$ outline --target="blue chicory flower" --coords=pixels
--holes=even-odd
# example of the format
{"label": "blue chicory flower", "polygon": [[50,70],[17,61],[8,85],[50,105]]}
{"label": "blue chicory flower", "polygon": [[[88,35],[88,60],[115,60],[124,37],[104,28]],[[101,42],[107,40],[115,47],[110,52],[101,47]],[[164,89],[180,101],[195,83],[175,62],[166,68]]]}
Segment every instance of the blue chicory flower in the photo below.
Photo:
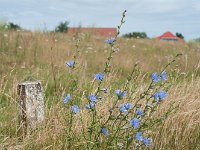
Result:
{"label": "blue chicory flower", "polygon": [[155,82],[159,82],[160,81],[160,77],[159,76],[157,73],[158,72],[155,72],[151,74],[152,81]]}
{"label": "blue chicory flower", "polygon": [[164,91],[158,91],[160,92],[156,92],[154,95],[154,100],[155,98],[156,102],[159,102],[159,100],[163,100],[166,96],[167,98],[167,93]]}
{"label": "blue chicory flower", "polygon": [[71,97],[70,94],[67,94],[66,98],[65,96],[63,103],[64,101],[64,105],[65,104],[70,101]]}
{"label": "blue chicory flower", "polygon": [[79,111],[79,107],[77,105],[73,105],[72,108],[73,113],[77,114]]}
{"label": "blue chicory flower", "polygon": [[89,99],[91,103],[97,102],[96,101],[97,99],[95,95],[93,95],[93,94],[89,96]]}
{"label": "blue chicory flower", "polygon": [[121,92],[120,88],[119,90],[118,88],[115,92],[117,96],[119,96]]}
{"label": "blue chicory flower", "polygon": [[159,93],[159,97],[162,101],[166,96],[167,98],[167,93],[164,91],[160,91]]}
{"label": "blue chicory flower", "polygon": [[167,79],[167,75],[166,71],[162,71],[161,74],[161,76],[162,80],[166,81]]}
{"label": "blue chicory flower", "polygon": [[149,147],[151,143],[151,139],[146,137],[144,137],[143,141],[144,145],[148,147],[148,145]]}
{"label": "blue chicory flower", "polygon": [[159,102],[159,92],[156,92],[154,95],[154,99],[157,101],[155,102]]}
{"label": "blue chicory flower", "polygon": [[91,104],[85,105],[86,110],[87,109],[91,109],[96,106],[95,105],[94,103],[89,103]]}
{"label": "blue chicory flower", "polygon": [[133,118],[130,122],[133,127],[135,128],[139,128],[140,124],[140,119],[136,118]]}
{"label": "blue chicory flower", "polygon": [[138,108],[136,110],[136,114],[142,116],[144,116],[144,111]]}
{"label": "blue chicory flower", "polygon": [[75,61],[73,60],[69,60],[71,61],[66,62],[66,65],[71,68],[73,68],[75,64]]}
{"label": "blue chicory flower", "polygon": [[128,111],[132,106],[132,104],[130,103],[125,103],[127,104],[122,104],[119,106],[120,110],[120,112],[125,113],[129,112]]}
{"label": "blue chicory flower", "polygon": [[124,106],[126,109],[130,109],[132,106],[132,104],[131,103],[128,103],[124,104]]}
{"label": "blue chicory flower", "polygon": [[107,128],[102,128],[101,131],[105,136],[109,136],[109,132]]}
{"label": "blue chicory flower", "polygon": [[96,81],[97,80],[101,80],[102,81],[104,77],[104,74],[102,73],[97,73],[95,76]]}
{"label": "blue chicory flower", "polygon": [[136,134],[136,138],[138,141],[142,141],[143,139],[142,133],[141,132],[137,132]]}
{"label": "blue chicory flower", "polygon": [[121,94],[122,97],[126,96],[126,91],[123,91]]}
{"label": "blue chicory flower", "polygon": [[115,38],[109,38],[105,40],[106,43],[111,44],[115,41]]}
{"label": "blue chicory flower", "polygon": [[119,89],[118,88],[115,92],[115,93],[118,97],[120,99],[125,96],[126,96],[126,91],[122,91]]}

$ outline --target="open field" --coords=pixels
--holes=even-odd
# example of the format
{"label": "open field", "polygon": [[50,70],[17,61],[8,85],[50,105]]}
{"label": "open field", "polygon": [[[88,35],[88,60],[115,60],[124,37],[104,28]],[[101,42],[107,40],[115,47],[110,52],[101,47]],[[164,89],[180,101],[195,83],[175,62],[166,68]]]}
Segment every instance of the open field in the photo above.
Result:
{"label": "open field", "polygon": [[[21,149],[62,149],[66,144],[66,138],[69,134],[67,130],[68,124],[65,118],[69,116],[70,110],[63,107],[63,96],[72,90],[74,95],[75,103],[81,106],[86,103],[87,96],[91,93],[95,91],[98,86],[94,81],[94,75],[104,69],[106,59],[109,53],[109,45],[104,43],[105,38],[99,37],[95,37],[89,34],[80,34],[78,38],[72,35],[55,33],[43,33],[37,32],[33,33],[32,32],[0,32],[0,115],[0,146],[9,149],[13,149],[17,147]],[[151,131],[151,135],[153,142],[149,149],[190,150],[196,150],[200,149],[200,53],[200,43],[190,43],[185,44],[144,39],[129,39],[119,38],[114,46],[115,50],[111,64],[111,72],[106,77],[103,86],[108,88],[108,92],[98,104],[97,108],[99,116],[106,116],[100,121],[104,121],[108,113],[109,106],[114,100],[113,92],[118,88],[123,87],[129,75],[137,62],[138,66],[137,70],[133,75],[133,79],[128,86],[127,92],[129,96],[121,101],[131,102],[135,103],[135,98],[146,89],[150,81],[150,74],[153,72],[160,72],[173,58],[177,54],[181,52],[182,56],[177,58],[175,62],[166,70],[169,76],[166,87],[170,87],[168,92],[168,96],[153,116],[157,117],[161,116],[168,107],[170,103],[174,102],[177,107],[168,117],[164,123]],[[44,124],[30,135],[26,137],[23,141],[19,141],[17,137],[18,121],[18,109],[16,88],[18,83],[27,80],[40,80],[43,86],[45,95],[45,112],[46,118]],[[90,121],[89,113],[86,109],[82,109],[79,115],[75,116],[75,120],[72,127],[73,134],[72,145],[71,149],[86,149],[86,146],[90,141],[80,135],[83,129],[86,129]],[[65,62],[72,59],[75,54],[78,57],[76,67],[72,75],[66,66]],[[79,53],[76,52],[76,48],[77,38],[78,40]],[[101,141],[105,140],[105,136],[100,136]],[[73,77],[79,82],[74,84]],[[103,145],[100,149],[106,149]]]}

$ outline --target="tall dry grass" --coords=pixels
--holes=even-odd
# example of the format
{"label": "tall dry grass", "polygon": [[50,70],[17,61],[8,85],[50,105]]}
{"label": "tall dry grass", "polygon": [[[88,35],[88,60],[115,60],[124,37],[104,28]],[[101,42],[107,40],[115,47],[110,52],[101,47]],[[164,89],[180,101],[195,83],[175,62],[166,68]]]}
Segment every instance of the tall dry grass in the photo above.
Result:
{"label": "tall dry grass", "polygon": [[[65,143],[66,133],[65,110],[62,103],[62,97],[70,88],[71,81],[65,66],[65,61],[71,59],[74,53],[75,45],[75,37],[67,34],[41,33],[15,32],[0,32],[0,57],[1,61],[0,68],[0,114],[0,142],[2,146],[9,149],[13,149],[17,147],[20,149],[61,149]],[[187,150],[200,148],[200,131],[200,115],[199,111],[200,107],[200,77],[199,79],[200,44],[187,44],[160,42],[155,40],[127,39],[120,38],[118,42],[118,47],[119,51],[116,53],[112,62],[113,68],[113,74],[107,78],[106,85],[111,86],[110,91],[112,92],[119,86],[125,82],[125,78],[137,61],[141,67],[140,76],[137,84],[142,86],[136,86],[132,83],[129,88],[136,91],[136,95],[140,93],[145,87],[147,78],[150,72],[159,71],[176,53],[183,53],[183,56],[173,65],[171,71],[173,76],[180,76],[179,80],[172,80],[174,84],[169,92],[169,96],[161,106],[160,110],[155,115],[160,115],[166,108],[170,102],[174,102],[178,106],[175,112],[169,116],[162,126],[154,132],[152,149]],[[44,124],[30,135],[26,137],[23,141],[19,141],[16,134],[18,127],[18,121],[16,85],[23,80],[42,80],[45,93],[46,117]],[[98,38],[88,34],[82,34],[80,38],[81,39],[80,46],[79,72],[78,77],[80,79],[79,88],[83,88],[87,92],[91,87],[91,79],[93,79],[94,73],[101,71],[107,52],[108,47],[103,43],[104,38]],[[86,128],[89,120],[86,110],[82,110],[80,114],[83,118],[83,125],[80,120],[74,123],[75,135],[78,137],[81,131],[80,125]],[[108,99],[106,96],[105,99],[98,108],[99,112],[106,117],[110,102],[114,99]],[[83,139],[75,142],[74,149],[78,149],[87,142]],[[84,93],[79,92],[81,98],[82,95],[82,104],[85,100]]]}
{"label": "tall dry grass", "polygon": [[162,105],[161,110],[165,110],[165,106],[167,106],[169,102],[174,101],[178,106],[175,113],[171,114],[167,120],[165,122],[161,128],[160,128],[155,136],[155,141],[156,145],[154,145],[154,149],[173,149],[180,150],[199,149],[200,139],[200,84],[200,78],[198,77],[190,82],[184,81],[178,84],[173,86],[169,93],[169,97],[168,97],[166,102]]}
{"label": "tall dry grass", "polygon": [[[75,38],[73,35],[54,33],[40,33],[18,32],[0,32],[1,48],[1,53],[0,57],[2,61],[1,66],[0,72],[3,73],[6,69],[15,65],[22,68],[27,67],[42,67],[41,65],[51,64],[52,60],[56,67],[64,69],[66,65],[63,63],[73,55],[75,47]],[[113,64],[116,68],[121,70],[121,74],[131,69],[137,60],[141,67],[145,72],[147,71],[158,70],[177,53],[182,53],[183,56],[177,65],[179,65],[179,69],[186,72],[192,71],[196,68],[199,63],[200,53],[200,44],[196,43],[197,44],[190,43],[186,44],[161,41],[144,39],[124,39],[122,38],[118,40],[118,45],[117,49],[120,51],[114,55]],[[80,63],[86,67],[86,72],[91,73],[91,70],[100,70],[103,62],[105,58],[108,51],[108,46],[104,42],[105,38],[100,37],[98,38],[88,34],[81,34],[80,39],[81,40],[80,45],[81,58]],[[8,35],[5,37],[4,35]]]}

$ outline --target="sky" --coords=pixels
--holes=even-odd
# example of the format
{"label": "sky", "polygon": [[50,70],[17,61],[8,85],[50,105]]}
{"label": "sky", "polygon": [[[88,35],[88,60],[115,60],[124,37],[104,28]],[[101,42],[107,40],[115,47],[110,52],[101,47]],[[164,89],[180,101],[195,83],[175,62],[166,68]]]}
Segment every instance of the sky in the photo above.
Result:
{"label": "sky", "polygon": [[167,31],[174,33],[178,32],[183,34],[186,40],[200,37],[200,0],[0,0],[0,21],[6,21],[13,22],[19,25],[24,28],[34,30],[45,30],[43,29],[51,30],[55,28],[61,21],[70,21],[69,27],[76,27],[80,26],[85,27],[116,27],[120,24],[121,15],[124,10],[127,10],[125,21],[126,21],[121,30],[122,34],[130,32],[146,32],[149,37],[155,37],[160,35]]}

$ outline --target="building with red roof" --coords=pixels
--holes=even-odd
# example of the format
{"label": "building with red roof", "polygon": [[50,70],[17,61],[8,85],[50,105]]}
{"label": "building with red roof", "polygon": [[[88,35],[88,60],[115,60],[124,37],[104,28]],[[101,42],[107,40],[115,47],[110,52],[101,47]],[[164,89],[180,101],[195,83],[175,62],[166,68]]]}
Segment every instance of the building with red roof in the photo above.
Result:
{"label": "building with red roof", "polygon": [[170,31],[166,32],[162,35],[158,37],[157,38],[157,39],[167,41],[172,41],[185,42],[184,40],[174,35],[170,32],[168,32]]}
{"label": "building with red roof", "polygon": [[68,33],[72,33],[73,34],[79,32],[85,32],[100,36],[107,36],[107,37],[111,36],[115,36],[117,33],[117,29],[115,28],[88,28],[84,27],[83,29],[82,27],[80,28],[72,27],[68,29]]}

